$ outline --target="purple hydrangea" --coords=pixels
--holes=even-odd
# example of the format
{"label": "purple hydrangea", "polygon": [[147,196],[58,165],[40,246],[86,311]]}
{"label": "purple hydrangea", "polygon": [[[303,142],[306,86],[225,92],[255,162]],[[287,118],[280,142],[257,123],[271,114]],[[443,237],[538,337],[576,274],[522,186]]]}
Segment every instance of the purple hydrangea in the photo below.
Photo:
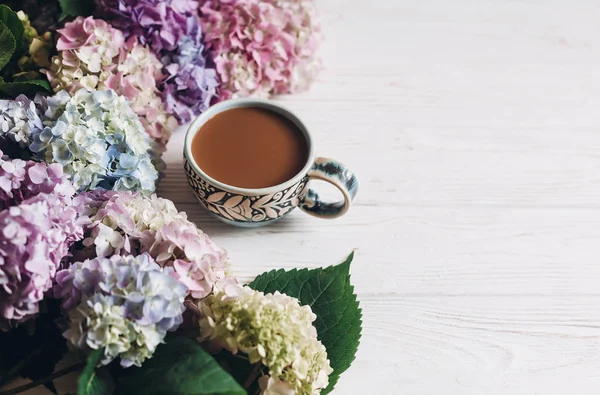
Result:
{"label": "purple hydrangea", "polygon": [[180,123],[189,122],[193,116],[197,115],[208,107],[217,94],[217,76],[211,60],[203,45],[200,21],[197,14],[198,2],[193,0],[97,0],[97,12],[100,17],[110,20],[113,25],[124,32],[125,38],[135,36],[142,45],[148,44],[163,64],[163,72],[167,77],[160,87],[168,112],[176,117]]}
{"label": "purple hydrangea", "polygon": [[110,20],[113,26],[123,31],[126,37],[136,36],[143,45],[149,44],[156,52],[175,50],[182,37],[188,34],[187,25],[187,19],[195,15],[198,8],[198,2],[193,0],[97,0],[97,13],[103,17]]}
{"label": "purple hydrangea", "polygon": [[115,255],[109,258],[98,258],[75,263],[67,269],[59,271],[56,276],[55,296],[63,299],[63,307],[68,311],[70,320],[69,328],[64,334],[72,346],[84,350],[105,349],[102,364],[107,364],[117,357],[121,357],[121,366],[128,367],[133,365],[140,366],[144,360],[152,356],[156,348],[163,340],[167,332],[175,330],[182,322],[186,287],[174,278],[172,268],[161,268],[149,254],[143,254],[136,257]]}
{"label": "purple hydrangea", "polygon": [[204,47],[201,42],[200,26],[196,19],[189,20],[191,34],[182,38],[175,52],[165,54],[160,61],[165,65],[164,70],[168,76],[164,83],[162,94],[168,112],[175,115],[180,123],[187,123],[195,116],[206,110],[210,105],[212,100],[216,97],[218,84],[215,68],[207,68],[207,61],[204,54]]}
{"label": "purple hydrangea", "polygon": [[2,155],[2,151],[0,151],[0,210],[4,210],[9,207],[17,205],[27,199],[41,193],[55,193],[63,197],[70,197],[76,192],[73,186],[69,181],[67,175],[65,175],[60,164],[50,164],[40,163],[18,159],[9,159]]}
{"label": "purple hydrangea", "polygon": [[57,269],[62,259],[67,256],[69,247],[83,236],[83,230],[77,219],[77,211],[69,204],[70,198],[54,194],[41,193],[16,205],[0,212],[0,329],[7,330],[19,323],[32,318],[38,311],[38,304],[43,298],[45,292],[50,289]]}

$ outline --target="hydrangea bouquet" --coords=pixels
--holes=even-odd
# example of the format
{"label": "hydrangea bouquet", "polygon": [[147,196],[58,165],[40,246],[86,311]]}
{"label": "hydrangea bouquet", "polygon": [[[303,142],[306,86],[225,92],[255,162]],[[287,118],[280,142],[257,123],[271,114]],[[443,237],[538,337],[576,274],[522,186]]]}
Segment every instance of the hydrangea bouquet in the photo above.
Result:
{"label": "hydrangea bouquet", "polygon": [[[313,0],[26,0],[0,5],[0,389],[16,393],[41,385],[58,394],[52,379],[79,370],[78,394],[93,395],[110,392],[129,394],[197,393],[287,395],[328,393],[353,360],[361,334],[361,312],[349,278],[351,255],[343,264],[322,269],[267,272],[244,286],[235,277],[227,254],[170,202],[154,195],[164,164],[160,158],[175,127],[192,119],[218,100],[247,96],[265,97],[304,90],[314,81],[321,66],[316,54],[321,32]],[[55,372],[57,364],[68,351],[75,364]],[[20,376],[34,381],[15,388],[14,380]]]}
{"label": "hydrangea bouquet", "polygon": [[23,95],[17,97],[14,101],[0,99],[0,140],[4,144],[15,142],[22,148],[19,154],[41,161],[60,164],[65,172],[70,176],[76,188],[80,191],[99,188],[111,190],[138,190],[148,193],[154,192],[161,165],[160,159],[138,117],[132,110],[128,101],[125,97],[117,95],[113,90],[99,91],[90,91],[84,88],[72,94],[62,91],[48,99],[38,94],[33,101]]}

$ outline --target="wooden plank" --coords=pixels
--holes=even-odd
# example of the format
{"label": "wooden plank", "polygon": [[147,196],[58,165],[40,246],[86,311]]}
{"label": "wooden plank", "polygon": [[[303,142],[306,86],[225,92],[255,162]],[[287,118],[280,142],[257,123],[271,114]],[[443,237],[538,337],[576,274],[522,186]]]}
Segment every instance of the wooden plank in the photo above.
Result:
{"label": "wooden plank", "polygon": [[[169,166],[158,194],[170,199],[230,254],[233,269],[244,283],[267,269],[334,265],[356,248],[352,274],[365,316],[364,334],[355,364],[341,379],[335,394],[460,394],[470,395],[597,394],[600,390],[600,266],[597,262],[600,236],[600,132],[600,23],[600,3],[527,0],[512,1],[470,0],[414,2],[399,0],[318,0],[326,39],[322,48],[325,70],[309,92],[277,99],[302,117],[313,133],[318,155],[329,156],[351,165],[362,183],[356,203],[347,216],[335,221],[317,220],[295,211],[289,219],[262,229],[236,229],[215,221],[197,206],[185,180],[181,160],[185,126],[177,130],[164,158]],[[58,387],[73,390],[72,379],[63,379]]]}
{"label": "wooden plank", "polygon": [[233,228],[211,217],[204,209],[194,204],[178,204],[178,208],[187,212],[190,218],[218,244],[228,250],[234,272],[245,282],[263,271],[277,268],[314,267],[339,263],[351,250],[357,250],[352,272],[359,293],[389,295],[505,295],[600,294],[600,269],[594,257],[599,256],[600,214],[596,210],[574,209],[528,209],[482,208],[465,210],[452,208],[354,207],[347,216],[335,221],[315,219],[297,210],[287,219],[268,227],[253,229]]}
{"label": "wooden plank", "polygon": [[600,297],[579,297],[541,296],[497,296],[415,297],[389,296],[383,299],[379,296],[362,297],[365,319],[364,335],[356,362],[341,380],[337,392],[341,394],[554,394],[594,394],[600,385],[600,378],[597,373],[600,368],[600,311],[597,307]]}

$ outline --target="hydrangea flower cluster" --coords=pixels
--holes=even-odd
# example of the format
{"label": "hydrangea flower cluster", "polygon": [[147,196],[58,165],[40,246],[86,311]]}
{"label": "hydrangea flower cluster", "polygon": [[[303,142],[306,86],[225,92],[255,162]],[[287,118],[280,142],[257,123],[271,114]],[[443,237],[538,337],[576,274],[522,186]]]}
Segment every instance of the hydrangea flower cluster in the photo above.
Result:
{"label": "hydrangea flower cluster", "polygon": [[[50,288],[60,262],[68,253],[69,247],[83,236],[83,230],[77,218],[77,211],[70,204],[69,192],[63,188],[64,184],[57,184],[55,188],[68,195],[41,193],[0,212],[0,329],[7,330],[18,323],[28,320],[38,313],[39,303]],[[37,186],[41,189],[49,189],[50,180],[47,186]]]}
{"label": "hydrangea flower cluster", "polygon": [[126,99],[111,90],[101,91],[90,91],[81,88],[71,96],[65,90],[48,99],[44,117],[44,130],[35,129],[31,136],[30,150],[39,158],[49,163],[58,163],[62,165],[65,172],[70,175],[75,187],[80,190],[95,189],[134,190],[149,193],[155,191],[155,183],[159,176],[158,172],[153,162],[153,154],[148,136],[145,132],[137,116],[131,109]]}
{"label": "hydrangea flower cluster", "polygon": [[89,216],[90,222],[87,226],[82,250],[76,252],[75,258],[108,257],[115,254],[124,255],[136,255],[146,252],[150,254],[161,267],[173,267],[175,276],[188,290],[188,294],[195,299],[202,298],[236,281],[228,272],[228,261],[226,252],[217,246],[189,220],[184,212],[178,212],[172,201],[154,196],[146,197],[138,194],[111,191],[102,193],[88,193],[78,196],[76,204],[88,208],[84,213]]}
{"label": "hydrangea flower cluster", "polygon": [[141,366],[142,362],[153,355],[156,348],[163,340],[167,332],[176,330],[182,321],[182,314],[184,310],[185,286],[172,277],[172,268],[162,269],[147,253],[136,257],[115,255],[109,258],[98,258],[75,263],[67,269],[59,271],[56,276],[57,284],[54,289],[55,296],[63,299],[63,306],[69,313],[69,329],[63,333],[72,347],[89,352],[91,350],[104,349],[101,365],[106,365],[119,356],[121,367]]}
{"label": "hydrangea flower cluster", "polygon": [[312,324],[317,317],[308,306],[301,306],[298,300],[278,292],[271,294],[265,294],[246,287],[239,287],[237,292],[228,291],[209,296],[198,303],[201,314],[199,325],[201,330],[199,341],[210,341],[213,346],[224,348],[235,354],[241,351],[247,355],[250,363],[260,362],[268,368],[269,375],[258,379],[262,394],[317,394],[328,385],[328,376],[332,373],[325,347],[317,338],[317,331]]}
{"label": "hydrangea flower cluster", "polygon": [[127,97],[135,113],[139,116],[147,133],[163,147],[168,142],[171,132],[177,125],[175,118],[168,115],[158,90],[158,84],[164,79],[161,72],[162,64],[148,48],[139,44],[134,36],[126,42],[122,32],[102,20],[79,17],[72,22],[66,23],[64,28],[58,30],[59,36],[57,44],[58,55],[53,57],[50,69],[45,71],[54,91],[67,90],[70,94],[82,88],[90,90],[100,90],[113,89],[117,94]]}
{"label": "hydrangea flower cluster", "polygon": [[44,99],[39,95],[33,100],[28,99],[25,95],[20,95],[14,100],[0,100],[0,141],[5,140],[15,143],[22,148],[27,148],[31,142],[31,135],[42,131],[44,127],[39,109],[44,105]]}
{"label": "hydrangea flower cluster", "polygon": [[112,71],[117,65],[114,60],[119,54],[125,42],[123,35],[119,30],[113,28],[105,21],[79,17],[75,21],[65,24],[64,28],[57,31],[59,37],[56,47],[60,54],[52,58],[52,68],[46,72],[54,90],[59,91],[65,89],[70,93],[74,92],[83,87],[91,90],[97,87],[100,79],[106,80]]}
{"label": "hydrangea flower cluster", "polygon": [[316,55],[320,34],[320,25],[316,17],[314,0],[207,0],[202,2],[200,9],[202,25],[208,49],[212,52],[221,83],[221,99],[250,96],[268,97],[274,94],[294,93],[304,90],[315,79],[321,65]]}
{"label": "hydrangea flower cluster", "polygon": [[162,95],[168,111],[176,116],[180,123],[186,123],[209,107],[212,100],[216,98],[218,85],[216,69],[208,67],[204,47],[201,41],[201,34],[199,22],[194,22],[190,34],[181,39],[175,52],[166,54],[162,57],[165,72],[168,76],[162,87]]}
{"label": "hydrangea flower cluster", "polygon": [[167,77],[161,88],[163,98],[169,113],[174,115],[180,123],[186,123],[208,107],[216,94],[217,82],[215,69],[210,66],[211,62],[203,46],[199,19],[197,13],[199,2],[192,0],[97,0],[97,11],[99,15],[110,20],[113,25],[122,30],[126,38],[136,37],[142,45],[148,45],[161,61],[163,65],[163,72]]}
{"label": "hydrangea flower cluster", "polygon": [[196,13],[199,1],[191,0],[97,0],[97,13],[105,19],[110,20],[113,25],[123,31],[126,37],[136,36],[144,45],[148,44],[157,54],[164,50],[171,51],[176,49],[180,40],[188,34],[188,18]]}
{"label": "hydrangea flower cluster", "polygon": [[0,150],[0,211],[19,204],[25,200],[41,193],[49,194],[54,193],[62,197],[72,197],[76,191],[64,173],[62,167],[58,164],[52,164],[38,163],[31,161],[26,161],[19,159],[8,159]]}

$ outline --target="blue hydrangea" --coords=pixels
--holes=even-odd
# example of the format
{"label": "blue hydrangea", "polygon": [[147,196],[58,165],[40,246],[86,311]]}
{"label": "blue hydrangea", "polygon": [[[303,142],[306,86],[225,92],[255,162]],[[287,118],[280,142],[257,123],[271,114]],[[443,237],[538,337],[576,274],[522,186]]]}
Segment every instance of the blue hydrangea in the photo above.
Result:
{"label": "blue hydrangea", "polygon": [[107,364],[119,356],[123,367],[140,366],[144,360],[152,356],[156,348],[163,340],[167,332],[175,330],[182,322],[186,287],[175,279],[170,268],[161,268],[147,253],[136,257],[115,255],[110,258],[98,258],[75,263],[67,269],[58,272],[56,276],[55,296],[63,298],[63,306],[68,312],[70,321],[69,328],[64,334],[72,346],[86,351],[105,348],[102,364]]}
{"label": "blue hydrangea", "polygon": [[100,91],[92,91],[81,89],[71,95],[64,90],[48,99],[45,106],[43,119],[44,127],[32,130],[29,148],[38,159],[51,163],[59,163],[70,176],[74,185],[79,191],[96,189],[140,191],[147,194],[154,192],[159,173],[156,165],[159,161],[150,140],[137,116],[132,110],[126,98],[118,95],[112,90]]}

